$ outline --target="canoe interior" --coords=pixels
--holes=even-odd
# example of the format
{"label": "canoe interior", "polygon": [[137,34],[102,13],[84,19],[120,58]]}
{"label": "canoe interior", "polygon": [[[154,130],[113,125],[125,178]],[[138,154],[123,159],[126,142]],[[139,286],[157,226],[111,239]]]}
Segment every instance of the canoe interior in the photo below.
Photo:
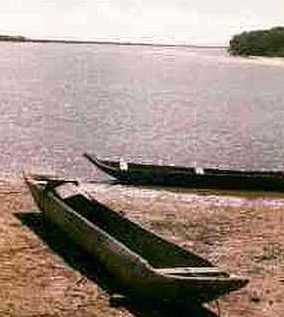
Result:
{"label": "canoe interior", "polygon": [[200,267],[204,266],[209,267],[214,267],[210,262],[195,254],[167,241],[137,224],[131,221],[110,209],[106,206],[96,201],[95,202],[91,201],[82,194],[77,194],[62,200],[75,211],[106,232],[118,241],[125,245],[129,249],[149,262],[149,264],[155,268],[186,267]]}

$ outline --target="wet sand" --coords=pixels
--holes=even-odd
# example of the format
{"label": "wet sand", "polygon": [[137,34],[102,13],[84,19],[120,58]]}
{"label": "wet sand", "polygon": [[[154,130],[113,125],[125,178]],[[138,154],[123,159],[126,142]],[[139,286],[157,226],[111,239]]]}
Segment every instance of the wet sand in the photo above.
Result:
{"label": "wet sand", "polygon": [[[134,188],[130,186],[96,184],[97,199],[118,211],[123,211],[130,218],[140,223],[180,245],[194,251],[207,258],[220,267],[232,273],[248,276],[250,280],[249,285],[241,290],[230,294],[220,299],[221,316],[235,317],[240,316],[254,317],[283,316],[284,306],[284,195],[273,193],[230,193],[209,191],[184,191],[176,189],[165,190],[154,188]],[[148,316],[202,316],[198,313],[179,312],[161,307],[148,306],[146,302],[136,303],[113,296],[117,291],[117,286],[103,268],[88,257],[54,228],[47,228],[43,225],[42,218],[23,183],[19,180],[11,182],[0,181],[0,200],[1,204],[0,225],[0,316]],[[216,304],[212,303],[209,308],[217,313]]]}

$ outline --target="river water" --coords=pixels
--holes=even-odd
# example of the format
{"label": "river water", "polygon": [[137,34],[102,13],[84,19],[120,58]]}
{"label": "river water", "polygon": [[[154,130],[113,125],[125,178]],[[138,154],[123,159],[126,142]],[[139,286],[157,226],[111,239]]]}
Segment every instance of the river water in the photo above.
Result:
{"label": "river water", "polygon": [[121,157],[138,162],[217,167],[237,169],[284,169],[284,66],[263,64],[228,56],[224,49],[175,48],[111,45],[93,45],[21,43],[0,43],[0,164],[2,177],[18,175],[22,169],[56,173],[79,177],[96,177],[96,172],[80,155],[85,151],[95,152],[101,157],[115,159]]}

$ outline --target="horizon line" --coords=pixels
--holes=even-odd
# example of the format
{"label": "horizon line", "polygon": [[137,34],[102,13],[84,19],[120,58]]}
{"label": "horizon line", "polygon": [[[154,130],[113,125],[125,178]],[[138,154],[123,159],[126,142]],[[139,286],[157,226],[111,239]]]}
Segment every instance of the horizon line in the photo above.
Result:
{"label": "horizon line", "polygon": [[[199,44],[189,44],[157,43],[138,42],[122,41],[111,41],[89,40],[82,40],[54,39],[32,38],[27,37],[18,35],[0,35],[0,41],[7,42],[19,42],[42,43],[51,43],[74,44],[94,44],[113,45],[136,46],[143,46],[166,47],[172,47],[195,48],[228,48],[228,45],[221,45]],[[1,40],[1,36],[8,38]]]}

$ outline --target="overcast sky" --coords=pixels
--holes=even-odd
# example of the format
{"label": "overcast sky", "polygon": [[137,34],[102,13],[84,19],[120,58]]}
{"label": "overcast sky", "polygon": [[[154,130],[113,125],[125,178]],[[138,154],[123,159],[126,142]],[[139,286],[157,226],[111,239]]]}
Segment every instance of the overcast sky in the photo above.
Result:
{"label": "overcast sky", "polygon": [[32,37],[81,39],[86,40],[105,40],[145,42],[204,44],[227,44],[231,36],[244,30],[248,30],[275,26],[284,25],[284,0],[272,0],[268,1],[254,0],[214,0],[84,0],[6,0],[1,3],[0,16],[0,33],[9,34],[21,34]]}

